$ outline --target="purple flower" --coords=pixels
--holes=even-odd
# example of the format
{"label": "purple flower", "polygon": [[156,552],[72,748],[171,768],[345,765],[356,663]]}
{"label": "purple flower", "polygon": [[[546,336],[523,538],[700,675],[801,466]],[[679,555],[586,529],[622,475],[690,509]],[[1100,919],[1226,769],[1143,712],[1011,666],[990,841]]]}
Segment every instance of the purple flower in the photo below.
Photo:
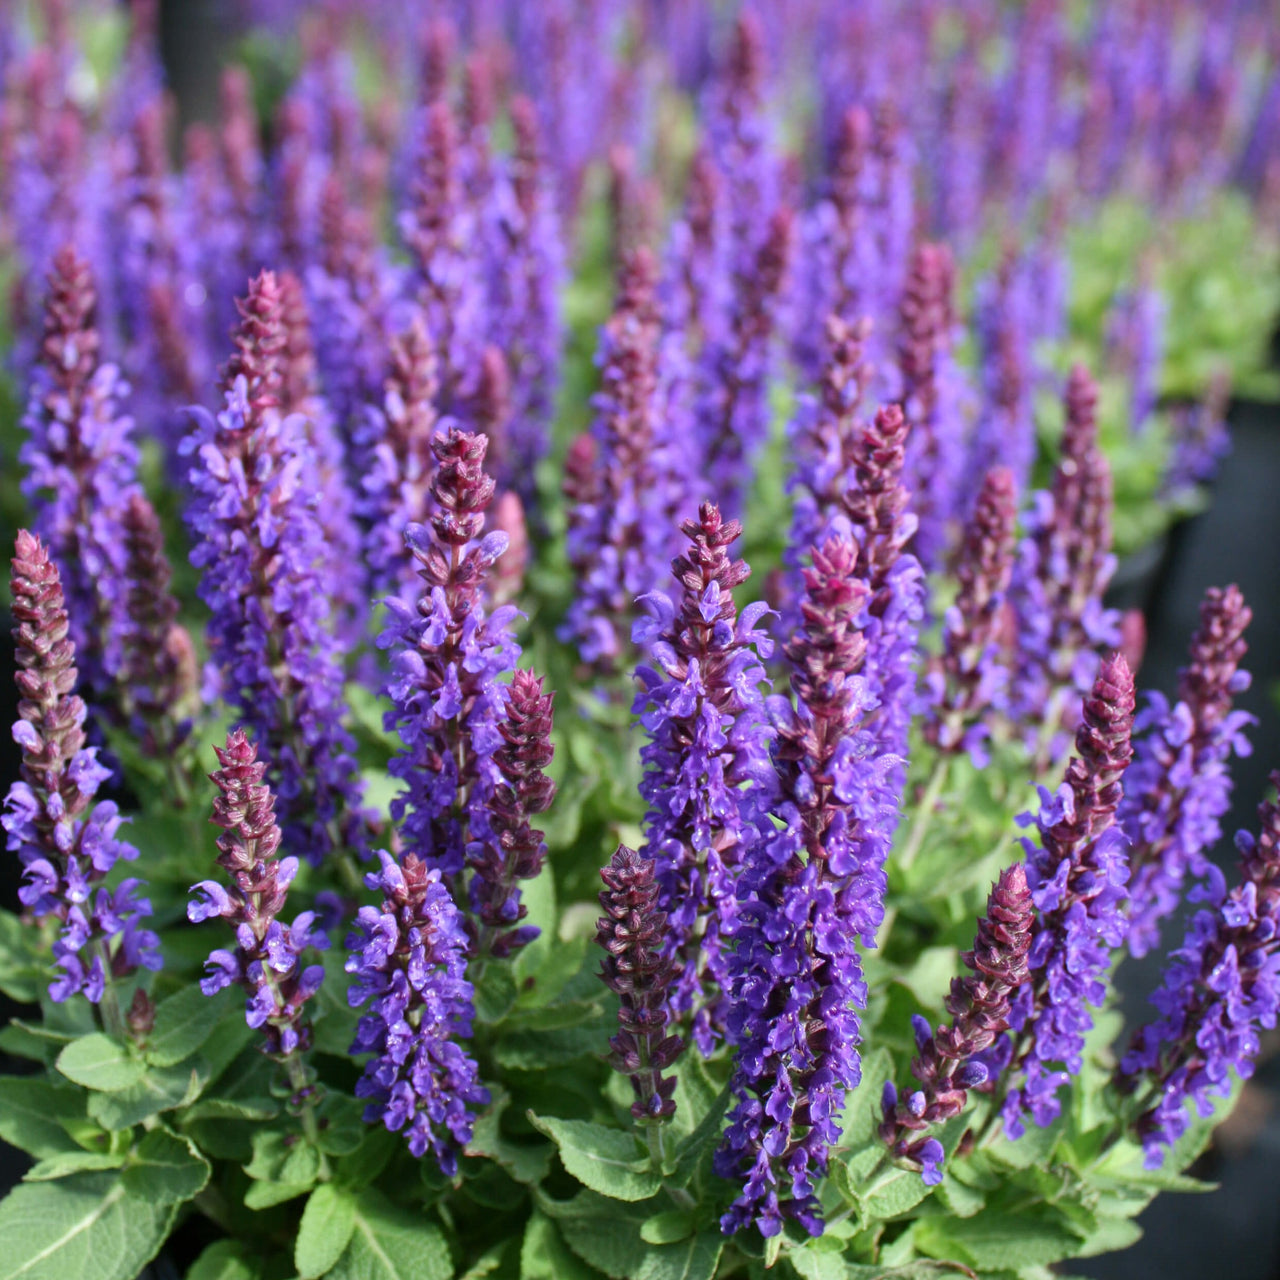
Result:
{"label": "purple flower", "polygon": [[667,410],[668,380],[673,371],[665,357],[655,293],[656,262],[643,246],[628,255],[622,267],[615,311],[601,334],[602,391],[595,397],[593,473],[587,498],[570,513],[567,552],[579,583],[562,631],[562,638],[576,640],[582,660],[606,671],[615,669],[624,656],[636,614],[635,601],[658,587],[673,554],[672,532],[684,495],[680,450]]}
{"label": "purple flower", "polygon": [[457,1168],[456,1149],[471,1139],[475,1107],[488,1103],[489,1092],[480,1085],[476,1063],[459,1041],[471,1037],[473,1013],[472,987],[465,977],[468,940],[462,918],[437,869],[430,869],[411,851],[399,863],[381,851],[382,871],[366,874],[366,885],[384,895],[379,907],[362,907],[356,917],[357,932],[348,937],[345,970],[356,979],[347,994],[352,1007],[370,1004],[370,1012],[360,1019],[351,1053],[372,1054],[356,1087],[356,1096],[367,1098],[366,1122],[383,1124],[392,1132],[404,1130],[411,1153],[420,1158],[430,1148],[444,1174],[452,1178]]}
{"label": "purple flower", "polygon": [[795,1219],[814,1235],[823,1229],[815,1182],[826,1173],[829,1148],[838,1141],[845,1094],[860,1082],[860,1010],[867,996],[857,945],[872,946],[881,923],[893,796],[885,784],[885,767],[862,723],[872,695],[862,671],[868,642],[860,630],[870,589],[857,574],[858,546],[849,539],[832,539],[814,550],[800,605],[802,625],[785,647],[796,706],[781,698],[771,699],[779,789],[771,823],[743,831],[748,845],[737,881],[736,912],[720,925],[733,947],[728,959],[726,1037],[737,1051],[732,1086],[736,1101],[715,1167],[722,1177],[744,1179],[743,1189],[720,1224],[729,1233],[754,1221],[764,1236],[776,1235],[786,1217]]}
{"label": "purple flower", "polygon": [[673,1096],[677,1080],[662,1075],[684,1048],[681,1037],[667,1034],[669,1016],[665,994],[673,976],[673,964],[665,944],[666,914],[657,907],[659,892],[653,861],[620,844],[601,876],[607,888],[598,895],[605,914],[597,922],[596,942],[606,951],[600,979],[620,997],[619,1032],[610,1039],[612,1066],[629,1076],[636,1096],[630,1111],[637,1121],[652,1124],[667,1121],[677,1109]]}
{"label": "purple flower", "polygon": [[177,621],[180,606],[171,589],[172,571],[164,551],[163,533],[158,516],[141,490],[132,493],[123,516],[127,586],[126,606],[127,624],[122,647],[121,698],[131,729],[144,753],[156,757],[168,756],[189,734],[198,684],[197,657],[188,631]]}
{"label": "purple flower", "polygon": [[282,292],[274,275],[266,271],[254,280],[244,301],[234,354],[225,374],[225,408],[215,417],[199,407],[191,409],[197,425],[182,447],[191,460],[190,483],[194,492],[186,514],[193,540],[192,563],[202,570],[200,594],[212,612],[207,631],[214,685],[267,754],[287,841],[315,864],[344,844],[364,849],[352,739],[341,724],[342,678],[339,643],[327,616],[331,581],[324,571],[331,554],[316,507],[321,491],[317,459],[302,416],[281,414],[286,348]]}
{"label": "purple flower", "polygon": [[1159,941],[1160,921],[1178,908],[1186,876],[1203,877],[1210,867],[1206,854],[1221,838],[1220,820],[1229,806],[1232,786],[1228,765],[1233,754],[1248,755],[1251,749],[1243,731],[1254,719],[1246,712],[1232,710],[1234,696],[1249,687],[1249,674],[1238,667],[1247,647],[1243,637],[1252,615],[1237,587],[1210,588],[1201,607],[1201,624],[1190,645],[1190,663],[1180,674],[1177,703],[1172,706],[1156,693],[1134,723],[1139,737],[1117,820],[1130,841],[1130,894],[1128,947],[1135,956],[1146,955]]}
{"label": "purple flower", "polygon": [[139,851],[116,835],[124,820],[111,800],[92,804],[97,789],[109,775],[96,761],[96,749],[84,747],[85,704],[73,691],[77,681],[76,658],[59,573],[39,539],[23,529],[17,536],[11,581],[19,717],[12,734],[22,749],[21,780],[11,785],[0,820],[9,852],[17,854],[25,869],[18,900],[36,917],[53,916],[64,925],[52,951],[61,975],[48,989],[57,1003],[81,992],[94,1004],[103,999],[109,979],[125,977],[137,968],[161,968],[158,938],[141,923],[151,912],[149,901],[133,896],[139,881],[129,878],[113,889],[98,886],[119,860],[136,860]]}
{"label": "purple flower", "polygon": [[1007,868],[989,894],[986,916],[980,919],[973,949],[961,956],[973,975],[953,978],[946,1006],[954,1021],[931,1031],[924,1018],[914,1018],[917,1052],[911,1071],[923,1089],[901,1099],[892,1081],[886,1083],[883,1101],[883,1121],[878,1132],[896,1157],[920,1164],[924,1183],[934,1186],[940,1182],[943,1151],[936,1139],[912,1137],[959,1114],[967,1100],[967,1090],[989,1083],[990,1069],[983,1057],[1010,1025],[1011,997],[1028,979],[1027,959],[1031,943],[1034,914],[1031,894],[1022,864]]}
{"label": "purple flower", "polygon": [[18,454],[27,472],[21,488],[36,510],[36,531],[63,576],[72,636],[91,698],[108,697],[111,681],[120,673],[128,591],[123,521],[126,505],[137,490],[137,454],[131,439],[133,423],[119,405],[126,392],[114,366],[99,361],[100,338],[92,320],[97,299],[89,264],[69,245],[56,254],[50,274],[43,330],[23,424],[28,436]]}
{"label": "purple flower", "polygon": [[1088,371],[1078,364],[1071,372],[1066,391],[1066,425],[1050,491],[1036,494],[1019,551],[1009,595],[1018,623],[1018,656],[1011,694],[1012,710],[1018,721],[1040,736],[1039,748],[1044,761],[1058,760],[1065,750],[1064,731],[1073,729],[1075,699],[1088,691],[1097,668],[1099,649],[1119,643],[1118,614],[1104,607],[1101,600],[1116,563],[1110,551],[1112,495],[1110,468],[1097,443],[1096,388]]}
{"label": "purple flower", "polygon": [[1004,602],[1012,568],[1017,501],[1014,478],[1009,468],[995,467],[985,475],[972,518],[968,521],[955,571],[959,590],[943,621],[942,652],[931,663],[926,682],[930,704],[925,726],[926,740],[945,752],[968,751],[979,768],[985,761],[986,711],[1002,702],[1007,673],[1001,659],[999,640]]}
{"label": "purple flower", "polygon": [[1103,1004],[1111,951],[1124,941],[1127,925],[1124,914],[1127,876],[1126,839],[1113,821],[1122,796],[1121,778],[1132,755],[1130,740],[1134,703],[1133,679],[1123,658],[1117,655],[1103,662],[1083,710],[1074,756],[1056,795],[1042,787],[1039,815],[1022,815],[1022,824],[1035,823],[1040,841],[1022,838],[1027,855],[1027,881],[1038,912],[1028,962],[1031,975],[1015,996],[1009,1022],[1015,1033],[1012,1070],[1025,1069],[1025,1082],[1009,1091],[1001,1114],[1009,1137],[1020,1137],[1027,1111],[1043,1127],[1059,1114],[1058,1088],[1080,1070],[1085,1033],[1093,1026],[1088,1007]]}
{"label": "purple flower", "polygon": [[[1259,807],[1259,836],[1241,831],[1236,838],[1241,854],[1242,883],[1228,894],[1222,873],[1210,863],[1208,888],[1197,896],[1210,905],[1194,914],[1181,949],[1172,952],[1160,987],[1151,998],[1161,1017],[1139,1030],[1117,1073],[1121,1090],[1155,1098],[1134,1125],[1145,1149],[1147,1168],[1160,1168],[1169,1149],[1188,1128],[1187,1101],[1192,1100],[1203,1118],[1213,1114],[1216,1099],[1229,1097],[1231,1071],[1244,1080],[1251,1076],[1259,1049],[1259,1030],[1275,1028],[1280,1004],[1280,964],[1275,953],[1280,937],[1280,808],[1270,800]],[[1280,785],[1280,774],[1271,773],[1271,786]]]}
{"label": "purple flower", "polygon": [[228,872],[229,890],[213,880],[194,885],[186,914],[193,923],[216,917],[224,919],[235,929],[235,952],[216,948],[209,956],[201,988],[207,996],[235,982],[246,989],[246,1021],[251,1028],[264,1030],[262,1051],[279,1059],[309,1048],[313,1033],[303,1005],[317,990],[323,976],[322,965],[303,965],[303,953],[309,948],[326,948],[328,939],[313,928],[313,913],[304,911],[288,926],[278,919],[298,863],[295,858],[277,858],[283,835],[275,820],[274,797],[264,778],[267,766],[241,728],[229,731],[224,748],[215,748],[220,767],[210,776],[220,794],[214,798],[212,822],[225,832],[218,838],[218,864]]}
{"label": "purple flower", "polygon": [[654,859],[661,895],[658,906],[668,915],[668,952],[675,958],[676,974],[669,1005],[672,1015],[684,1015],[697,1005],[694,1034],[703,1053],[710,1053],[728,967],[722,931],[736,910],[735,881],[748,832],[769,824],[763,808],[774,772],[769,757],[771,732],[761,692],[766,677],[759,659],[772,653],[772,643],[754,628],[766,606],[754,603],[739,616],[731,592],[749,577],[748,565],[731,559],[728,549],[742,532],[737,521],[725,521],[712,503],[703,503],[697,520],[686,520],[680,527],[692,545],[672,563],[672,573],[683,589],[678,606],[661,592],[653,592],[642,601],[650,617],[637,622],[632,639],[648,648],[653,664],[637,668],[638,691],[633,707],[650,739],[641,752],[644,770],[640,791],[648,806],[644,855]]}

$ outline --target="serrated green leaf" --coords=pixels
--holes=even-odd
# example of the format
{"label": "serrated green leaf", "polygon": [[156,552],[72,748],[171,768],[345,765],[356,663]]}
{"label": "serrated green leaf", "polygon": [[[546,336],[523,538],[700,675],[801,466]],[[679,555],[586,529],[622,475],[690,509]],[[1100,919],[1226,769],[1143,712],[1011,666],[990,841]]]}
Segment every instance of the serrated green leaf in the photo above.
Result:
{"label": "serrated green leaf", "polygon": [[919,1171],[889,1167],[872,1182],[858,1193],[864,1222],[888,1221],[910,1211],[931,1194],[933,1188],[924,1183]]}
{"label": "serrated green leaf", "polygon": [[1099,1218],[1097,1227],[1072,1256],[1089,1257],[1120,1251],[1134,1245],[1143,1236],[1143,1229],[1130,1218]]}
{"label": "serrated green leaf", "polygon": [[594,1280],[602,1274],[579,1258],[567,1247],[554,1223],[543,1214],[535,1210],[527,1222],[522,1244],[520,1280]]}
{"label": "serrated green leaf", "polygon": [[586,1121],[540,1117],[531,1111],[527,1114],[530,1122],[556,1144],[562,1162],[569,1173],[589,1188],[613,1199],[630,1202],[646,1200],[656,1194],[661,1186],[661,1177],[648,1167],[648,1161],[631,1133]]}
{"label": "serrated green leaf", "polygon": [[210,1174],[210,1165],[188,1140],[174,1135],[162,1129],[154,1129],[145,1135],[132,1153],[121,1176],[128,1193],[157,1203],[180,1203],[196,1196],[207,1184]]}
{"label": "serrated green leaf", "polygon": [[938,1198],[952,1214],[961,1218],[970,1217],[981,1211],[987,1200],[982,1193],[953,1176],[949,1167],[937,1192]]}
{"label": "serrated green leaf", "polygon": [[278,1182],[308,1186],[314,1183],[320,1172],[321,1158],[317,1149],[297,1133],[278,1130],[266,1130],[255,1134],[253,1141],[253,1158],[244,1170],[250,1178],[257,1181]]}
{"label": "serrated green leaf", "polygon": [[718,1230],[702,1232],[678,1243],[649,1248],[636,1276],[636,1280],[713,1280],[724,1245],[724,1238]]}
{"label": "serrated green leaf", "polygon": [[229,987],[212,997],[206,997],[197,984],[193,983],[157,1004],[153,1029],[147,1039],[144,1055],[152,1065],[162,1067],[172,1066],[183,1061],[201,1049],[224,1017],[233,1015],[240,1018],[236,1009],[237,993]]}
{"label": "serrated green leaf", "polygon": [[70,1086],[34,1078],[0,1077],[0,1138],[38,1158],[51,1157],[76,1148],[66,1126],[84,1121],[86,1115],[84,1094]]}
{"label": "serrated green leaf", "polygon": [[295,1244],[294,1259],[299,1276],[304,1280],[313,1280],[328,1273],[336,1264],[347,1247],[355,1227],[355,1201],[347,1191],[331,1183],[319,1185],[310,1195],[302,1215]]}
{"label": "serrated green leaf", "polygon": [[103,1033],[95,1032],[69,1042],[59,1054],[56,1065],[62,1074],[83,1087],[100,1092],[114,1093],[130,1088],[142,1079],[146,1069],[142,1061],[130,1055],[126,1047]]}
{"label": "serrated green leaf", "polygon": [[239,1241],[223,1239],[216,1242],[206,1248],[188,1270],[185,1280],[261,1280],[265,1272],[265,1261],[259,1248]]}
{"label": "serrated green leaf", "polygon": [[125,1153],[99,1152],[78,1150],[63,1152],[43,1159],[27,1172],[23,1180],[28,1182],[49,1181],[79,1173],[104,1171],[119,1168],[125,1163]]}
{"label": "serrated green leaf", "polygon": [[346,1249],[329,1275],[334,1280],[451,1280],[454,1269],[444,1237],[437,1227],[420,1213],[414,1213],[393,1205],[370,1188],[362,1194],[355,1205],[352,1236]]}
{"label": "serrated green leaf", "polygon": [[502,1134],[501,1117],[510,1104],[510,1095],[500,1087],[494,1089],[490,1105],[478,1116],[473,1128],[472,1137],[465,1148],[466,1155],[491,1158],[504,1168],[515,1181],[526,1184],[537,1184],[545,1178],[550,1166],[551,1148],[544,1143],[533,1144],[516,1142]]}
{"label": "serrated green leaf", "polygon": [[71,1277],[91,1277],[95,1280],[133,1280],[159,1249],[173,1220],[174,1206],[151,1203],[128,1194],[120,1178],[110,1173],[82,1174],[52,1182],[22,1183],[0,1205],[0,1280],[67,1280]]}
{"label": "serrated green leaf", "polygon": [[201,1059],[195,1058],[171,1067],[150,1069],[130,1087],[115,1093],[96,1093],[90,1096],[88,1104],[89,1114],[107,1129],[121,1130],[143,1122],[152,1116],[187,1105],[200,1095],[207,1077],[207,1068]]}
{"label": "serrated green leaf", "polygon": [[1081,1237],[1067,1227],[1059,1217],[1048,1210],[1027,1210],[1013,1215],[989,1210],[969,1219],[929,1218],[915,1224],[914,1246],[922,1252],[939,1259],[959,1259],[981,1270],[1013,1270],[1032,1265],[1046,1265],[1078,1254],[1083,1244]]}
{"label": "serrated green leaf", "polygon": [[296,1183],[263,1180],[251,1182],[244,1194],[244,1203],[247,1208],[254,1211],[261,1211],[306,1195],[315,1186],[314,1181]]}

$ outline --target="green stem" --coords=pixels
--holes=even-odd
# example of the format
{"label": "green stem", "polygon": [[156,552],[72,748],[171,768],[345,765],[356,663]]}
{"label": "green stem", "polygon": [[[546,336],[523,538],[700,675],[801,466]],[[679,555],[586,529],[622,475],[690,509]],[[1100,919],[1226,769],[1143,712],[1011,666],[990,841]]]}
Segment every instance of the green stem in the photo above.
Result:
{"label": "green stem", "polygon": [[941,754],[936,761],[917,809],[908,841],[901,853],[896,859],[897,865],[904,871],[910,867],[919,853],[929,829],[948,776],[951,757],[947,754]]}
{"label": "green stem", "polygon": [[98,948],[103,963],[104,977],[104,990],[98,1006],[105,1031],[115,1039],[125,1040],[125,1026],[112,974],[112,961],[108,944],[106,939],[98,939]]}

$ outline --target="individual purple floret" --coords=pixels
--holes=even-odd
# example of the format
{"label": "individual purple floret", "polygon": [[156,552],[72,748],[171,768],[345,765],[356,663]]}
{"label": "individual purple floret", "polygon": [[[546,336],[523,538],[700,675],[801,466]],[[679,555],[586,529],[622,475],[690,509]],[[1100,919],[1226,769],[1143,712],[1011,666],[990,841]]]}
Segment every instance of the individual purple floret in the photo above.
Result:
{"label": "individual purple floret", "polygon": [[[1251,1077],[1260,1048],[1259,1029],[1274,1029],[1280,1009],[1280,961],[1275,953],[1280,942],[1280,808],[1271,800],[1259,805],[1259,835],[1241,831],[1236,836],[1243,882],[1228,893],[1221,869],[1210,863],[1208,885],[1191,895],[1210,905],[1194,913],[1181,948],[1171,953],[1161,986],[1150,999],[1162,1016],[1139,1030],[1116,1075],[1122,1092],[1155,1093],[1155,1101],[1135,1121],[1148,1168],[1159,1168],[1173,1145],[1189,1126],[1186,1101],[1193,1100],[1201,1118],[1213,1115],[1216,1100],[1230,1096],[1232,1070],[1241,1080]],[[1270,786],[1280,788],[1280,773],[1271,773]]]}
{"label": "individual purple floret", "polygon": [[129,877],[110,890],[100,884],[119,860],[136,860],[139,851],[116,835],[123,820],[113,801],[92,802],[96,791],[110,775],[84,743],[85,703],[73,692],[77,681],[76,655],[58,570],[38,538],[23,529],[17,535],[11,578],[18,712],[12,735],[22,752],[20,779],[9,788],[1,819],[8,851],[17,855],[24,869],[19,901],[36,918],[52,916],[63,925],[52,950],[60,975],[49,987],[50,998],[60,1003],[79,993],[102,1008],[107,1029],[119,1033],[120,1012],[111,983],[141,968],[161,968],[158,938],[141,923],[152,913],[148,900],[136,896],[142,882]]}
{"label": "individual purple floret", "polygon": [[1134,705],[1133,678],[1124,659],[1117,655],[1103,661],[1089,697],[1084,701],[1082,722],[1076,734],[1076,750],[1056,794],[1041,786],[1039,814],[1020,817],[1022,825],[1036,824],[1039,840],[1022,839],[1027,855],[1027,879],[1038,914],[1028,962],[1030,977],[1015,996],[1009,1021],[1015,1035],[1011,1070],[1025,1069],[1025,1081],[1008,1092],[1002,1112],[1005,1131],[1014,1140],[1022,1134],[1027,1112],[1042,1127],[1059,1115],[1058,1089],[1081,1070],[1085,1034],[1093,1025],[1089,1007],[1104,1003],[1111,951],[1123,943],[1127,929],[1124,907],[1128,874],[1125,838],[1114,819],[1123,794],[1121,780],[1132,754],[1130,739]]}
{"label": "individual purple floret", "polygon": [[598,896],[605,915],[597,920],[596,942],[606,951],[600,975],[602,981],[620,997],[619,1032],[610,1039],[612,1066],[629,1076],[636,1097],[630,1110],[637,1121],[653,1126],[670,1119],[675,1112],[675,1076],[662,1076],[684,1048],[681,1038],[668,1033],[667,989],[674,975],[672,959],[665,946],[666,915],[658,906],[659,889],[652,860],[620,844],[609,865],[600,872],[606,887]]}
{"label": "individual purple floret", "polygon": [[968,521],[955,571],[958,587],[956,598],[943,619],[942,652],[932,660],[925,683],[930,703],[924,726],[926,740],[943,752],[968,752],[980,768],[986,763],[987,711],[1002,701],[1007,676],[999,643],[1005,597],[1012,571],[1018,498],[1012,471],[996,466],[985,475],[972,518]]}
{"label": "individual purple floret", "polygon": [[91,702],[106,696],[121,667],[127,590],[123,512],[136,488],[137,454],[131,439],[133,421],[120,408],[127,389],[120,381],[115,366],[99,362],[100,339],[92,318],[97,297],[88,263],[69,245],[57,252],[50,275],[42,336],[23,425],[28,435],[18,454],[26,470],[21,489],[36,511],[35,531],[58,567],[64,583],[72,637]]}
{"label": "individual purple floret", "polygon": [[234,983],[246,989],[246,1021],[251,1028],[263,1031],[262,1051],[281,1060],[311,1047],[312,1028],[303,1006],[319,989],[325,973],[322,964],[302,965],[303,954],[308,948],[325,949],[328,938],[314,928],[314,912],[301,912],[289,926],[279,920],[288,888],[298,869],[297,857],[278,857],[283,835],[275,819],[275,800],[264,778],[267,766],[242,728],[229,731],[224,748],[215,748],[220,768],[209,776],[220,793],[214,798],[211,822],[225,832],[217,838],[218,864],[228,873],[229,887],[212,879],[193,885],[187,916],[194,923],[217,917],[225,920],[235,929],[235,950],[215,949],[208,957],[201,989],[207,997]]}
{"label": "individual purple floret", "polygon": [[225,405],[216,417],[194,406],[195,429],[181,447],[192,460],[190,479],[193,495],[186,514],[193,540],[192,563],[202,571],[199,593],[212,612],[206,633],[213,665],[206,682],[229,703],[267,755],[286,841],[315,864],[342,847],[364,848],[352,738],[341,724],[342,680],[339,643],[329,624],[327,564],[330,553],[316,509],[320,481],[304,418],[281,413],[286,343],[281,289],[274,274],[265,271],[254,280],[244,300],[232,358],[224,374]]}
{"label": "individual purple floret", "polygon": [[593,426],[595,479],[591,487],[591,501],[571,513],[566,553],[578,579],[561,637],[576,641],[582,660],[604,671],[615,670],[625,655],[636,610],[634,602],[659,586],[673,553],[671,533],[683,492],[672,442],[667,439],[660,391],[662,334],[655,294],[656,264],[653,255],[643,246],[628,255],[623,265],[615,309],[600,338],[601,390],[594,399],[596,417]]}
{"label": "individual purple floret", "polygon": [[1018,652],[1011,699],[1015,717],[1041,738],[1038,745],[1043,760],[1056,760],[1065,752],[1065,731],[1073,728],[1075,699],[1088,691],[1097,668],[1099,649],[1119,643],[1118,615],[1103,606],[1103,595],[1116,563],[1111,551],[1112,482],[1109,466],[1097,443],[1096,386],[1085,367],[1077,365],[1071,371],[1066,391],[1066,425],[1050,491],[1037,493],[1027,521],[1028,531],[1019,548],[1010,595],[1018,624]]}
{"label": "individual purple floret", "polygon": [[734,947],[728,958],[726,1037],[737,1048],[732,1086],[736,1101],[716,1164],[719,1175],[746,1183],[720,1225],[732,1233],[754,1222],[765,1237],[776,1235],[791,1218],[816,1235],[823,1230],[816,1184],[826,1172],[829,1148],[838,1142],[845,1094],[860,1082],[860,1011],[868,997],[857,945],[873,946],[884,915],[885,870],[895,803],[885,764],[862,725],[871,695],[861,671],[868,645],[860,629],[870,588],[856,573],[859,551],[853,540],[831,539],[813,550],[800,603],[800,626],[785,646],[795,706],[782,696],[769,701],[777,732],[778,797],[769,826],[743,832],[749,846],[737,878],[737,912],[720,925]]}
{"label": "individual purple floret", "polygon": [[1250,687],[1249,673],[1238,668],[1247,648],[1243,635],[1253,615],[1236,586],[1209,589],[1201,606],[1201,624],[1190,645],[1190,664],[1180,672],[1177,701],[1172,707],[1161,693],[1151,692],[1148,705],[1134,721],[1138,738],[1134,758],[1125,778],[1125,794],[1117,819],[1130,843],[1130,894],[1128,948],[1136,956],[1144,956],[1159,943],[1160,922],[1180,906],[1186,876],[1200,878],[1209,873],[1208,854],[1221,836],[1220,820],[1229,807],[1232,785],[1228,765],[1233,754],[1247,756],[1252,751],[1243,730],[1255,720],[1246,712],[1232,710],[1234,696]]}
{"label": "individual purple floret", "polygon": [[973,975],[953,978],[946,1005],[953,1021],[931,1032],[924,1017],[913,1017],[917,1051],[911,1072],[922,1087],[900,1096],[892,1080],[886,1082],[882,1099],[883,1121],[878,1132],[895,1157],[920,1165],[926,1185],[941,1183],[944,1151],[936,1138],[917,1136],[959,1114],[966,1104],[968,1090],[988,1081],[988,1068],[981,1057],[1009,1026],[1012,995],[1028,980],[1028,953],[1031,945],[1034,910],[1024,866],[1017,864],[1005,869],[989,894],[986,916],[979,920],[973,949],[960,957]]}
{"label": "individual purple floret", "polygon": [[468,940],[464,922],[437,868],[430,868],[412,851],[399,862],[380,851],[381,871],[366,874],[366,886],[383,894],[379,907],[363,906],[356,915],[357,932],[347,938],[346,972],[356,978],[347,994],[352,1008],[373,1001],[370,1012],[360,1019],[351,1053],[372,1055],[354,1092],[368,1100],[364,1120],[405,1133],[410,1151],[418,1158],[431,1149],[443,1173],[450,1178],[457,1172],[457,1148],[470,1141],[476,1108],[489,1102],[489,1093],[479,1082],[478,1066],[460,1042],[471,1036],[474,1013],[472,984],[465,977]]}
{"label": "individual purple floret", "polygon": [[645,855],[654,858],[661,891],[660,906],[668,915],[668,946],[677,970],[669,1007],[676,1018],[694,1012],[694,1035],[701,1051],[709,1054],[720,1015],[715,1012],[728,974],[723,930],[736,911],[735,882],[746,837],[769,823],[764,811],[774,772],[769,756],[771,734],[761,691],[766,676],[760,660],[772,653],[772,642],[756,627],[768,607],[754,602],[739,615],[731,593],[750,575],[747,564],[732,560],[728,549],[741,534],[741,524],[724,520],[715,504],[703,503],[697,517],[680,525],[691,546],[672,562],[672,573],[682,589],[679,605],[661,591],[652,592],[642,600],[648,616],[636,622],[632,640],[649,651],[653,665],[639,665],[634,707],[650,740],[640,751],[645,773],[639,789],[647,804]]}

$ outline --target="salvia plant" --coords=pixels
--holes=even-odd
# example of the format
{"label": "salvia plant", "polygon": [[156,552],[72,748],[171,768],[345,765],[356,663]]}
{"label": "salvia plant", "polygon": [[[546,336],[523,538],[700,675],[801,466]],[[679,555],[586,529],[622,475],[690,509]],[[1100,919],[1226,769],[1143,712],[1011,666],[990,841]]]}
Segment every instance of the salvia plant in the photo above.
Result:
{"label": "salvia plant", "polygon": [[[1249,751],[1247,603],[1235,585],[1210,586],[1175,690],[1142,692],[1140,628],[1108,596],[1119,558],[1200,500],[1225,448],[1230,374],[1258,376],[1280,189],[1280,70],[1265,4],[650,3],[242,3],[252,35],[221,77],[217,115],[175,137],[152,4],[61,0],[0,10],[0,325],[15,749],[0,821],[18,892],[0,918],[0,989],[18,1008],[1,1033],[0,1134],[31,1166],[0,1206],[0,1280],[132,1280],[154,1261],[195,1280],[714,1280],[719,1277],[1047,1280],[1059,1263],[1132,1245],[1155,1195],[1211,1190],[1188,1171],[1235,1100],[1280,1012],[1280,796],[1224,851],[1233,758]],[[1163,956],[1151,1010],[1117,1009],[1117,967]]]}

